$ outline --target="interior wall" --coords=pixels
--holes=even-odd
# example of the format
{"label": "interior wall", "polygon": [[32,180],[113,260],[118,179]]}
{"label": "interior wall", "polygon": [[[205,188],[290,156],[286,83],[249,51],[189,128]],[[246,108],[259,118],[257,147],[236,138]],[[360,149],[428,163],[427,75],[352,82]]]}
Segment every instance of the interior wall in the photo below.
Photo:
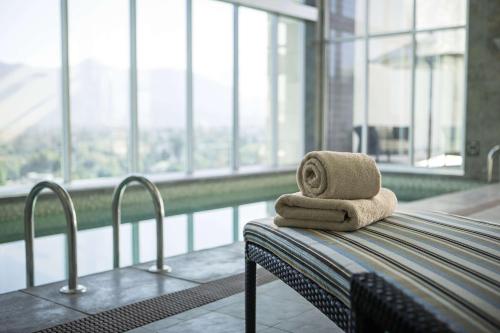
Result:
{"label": "interior wall", "polygon": [[[316,24],[311,22],[306,22],[305,27],[305,71],[304,75],[305,83],[305,100],[304,131],[305,141],[304,152],[306,152],[321,149],[322,131],[320,127],[319,120],[321,116],[317,104],[317,87],[316,83],[317,73],[317,47]],[[305,4],[313,6],[316,6],[316,0],[306,0]]]}
{"label": "interior wall", "polygon": [[[500,39],[500,0],[469,0],[469,24],[467,90],[465,176],[469,178],[483,180],[487,178],[486,164],[488,151],[495,145],[500,144],[500,45],[495,45],[494,38]],[[500,164],[497,159],[496,166],[496,175],[500,174]]]}

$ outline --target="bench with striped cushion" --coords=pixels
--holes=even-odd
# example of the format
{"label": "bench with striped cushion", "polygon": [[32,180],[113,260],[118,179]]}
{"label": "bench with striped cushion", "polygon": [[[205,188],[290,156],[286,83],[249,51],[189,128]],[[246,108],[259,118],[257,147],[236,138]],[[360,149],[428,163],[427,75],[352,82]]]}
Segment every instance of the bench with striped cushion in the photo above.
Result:
{"label": "bench with striped cushion", "polygon": [[[407,295],[455,332],[500,332],[500,225],[441,213],[422,212],[418,213],[397,213],[390,217],[354,232],[339,232],[292,228],[277,228],[270,219],[253,221],[246,224],[244,231],[246,246],[253,246],[278,258],[287,267],[299,272],[307,281],[306,285],[315,285],[328,296],[314,296],[318,298],[331,297],[350,310],[351,295],[350,290],[352,276],[373,271]],[[338,325],[345,330],[349,330],[349,324]],[[324,300],[316,303],[324,304]]]}

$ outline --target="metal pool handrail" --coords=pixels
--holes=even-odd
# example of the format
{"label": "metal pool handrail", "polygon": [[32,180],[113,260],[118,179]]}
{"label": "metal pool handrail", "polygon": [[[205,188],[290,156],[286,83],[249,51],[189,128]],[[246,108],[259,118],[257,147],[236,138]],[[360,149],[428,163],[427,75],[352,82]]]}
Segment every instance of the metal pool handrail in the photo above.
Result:
{"label": "metal pool handrail", "polygon": [[118,268],[120,261],[119,231],[121,218],[121,201],[126,187],[133,182],[138,182],[146,188],[152,197],[154,206],[156,223],[157,251],[156,265],[151,266],[149,269],[150,272],[170,272],[171,268],[164,264],[163,241],[163,225],[164,209],[163,200],[157,187],[149,180],[142,176],[136,175],[132,175],[125,178],[116,188],[113,194],[112,205],[113,244],[113,262],[114,268]]}
{"label": "metal pool handrail", "polygon": [[488,182],[492,182],[493,178],[494,160],[495,154],[497,154],[500,150],[500,145],[495,145],[497,146],[492,147],[488,153],[487,158],[487,178]]}
{"label": "metal pool handrail", "polygon": [[61,288],[60,293],[71,294],[82,293],[86,291],[86,287],[77,283],[77,234],[77,220],[72,200],[67,191],[59,185],[53,182],[47,181],[42,181],[34,186],[28,195],[26,202],[24,214],[25,243],[26,251],[26,267],[27,287],[32,287],[34,283],[33,245],[34,241],[34,210],[37,199],[42,190],[46,188],[52,190],[58,197],[63,207],[67,225],[68,262],[68,285]]}

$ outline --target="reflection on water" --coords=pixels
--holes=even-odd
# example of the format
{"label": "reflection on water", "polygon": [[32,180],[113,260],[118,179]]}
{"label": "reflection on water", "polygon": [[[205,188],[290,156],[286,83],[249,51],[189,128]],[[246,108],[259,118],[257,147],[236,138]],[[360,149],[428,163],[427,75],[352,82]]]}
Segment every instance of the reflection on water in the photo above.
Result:
{"label": "reflection on water", "polygon": [[[243,239],[242,231],[245,223],[253,219],[266,217],[274,214],[274,202],[257,202],[237,206],[166,217],[164,221],[164,249],[166,256],[171,256],[198,250],[229,244]],[[78,232],[78,275],[82,276],[112,269],[112,226],[107,226]],[[62,234],[34,238],[35,286],[60,280],[67,279],[66,258],[66,236]],[[120,258],[122,267],[143,262],[154,260],[156,253],[155,220],[146,220],[133,223],[124,223],[120,229]],[[0,244],[0,293],[25,288],[26,284],[25,273],[25,248],[24,240]]]}

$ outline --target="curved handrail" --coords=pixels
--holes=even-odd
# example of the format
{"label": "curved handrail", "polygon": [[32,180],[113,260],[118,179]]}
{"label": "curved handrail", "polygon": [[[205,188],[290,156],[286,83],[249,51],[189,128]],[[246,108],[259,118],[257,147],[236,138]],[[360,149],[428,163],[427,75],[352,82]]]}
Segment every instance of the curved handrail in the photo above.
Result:
{"label": "curved handrail", "polygon": [[495,145],[497,146],[492,147],[488,153],[487,158],[487,180],[488,182],[492,182],[493,178],[494,160],[495,154],[499,152],[500,150],[500,145]]}
{"label": "curved handrail", "polygon": [[157,244],[157,253],[156,264],[149,268],[149,271],[154,272],[166,271],[170,273],[171,269],[169,266],[164,265],[163,242],[163,225],[164,209],[163,200],[158,189],[151,181],[144,177],[139,175],[130,175],[123,180],[116,188],[113,194],[112,205],[113,244],[113,267],[118,269],[120,260],[119,245],[119,232],[121,217],[121,203],[124,192],[128,185],[133,182],[137,182],[145,187],[152,197],[155,211]]}
{"label": "curved handrail", "polygon": [[43,181],[36,184],[27,196],[24,214],[25,244],[26,250],[26,265],[27,287],[32,287],[34,283],[33,244],[34,240],[34,210],[37,199],[42,190],[47,188],[51,190],[56,194],[62,205],[67,223],[68,260],[68,285],[61,288],[59,292],[69,294],[82,293],[86,291],[86,287],[82,286],[77,283],[77,251],[76,247],[77,243],[77,220],[73,204],[70,196],[66,190],[56,183],[48,181]]}

